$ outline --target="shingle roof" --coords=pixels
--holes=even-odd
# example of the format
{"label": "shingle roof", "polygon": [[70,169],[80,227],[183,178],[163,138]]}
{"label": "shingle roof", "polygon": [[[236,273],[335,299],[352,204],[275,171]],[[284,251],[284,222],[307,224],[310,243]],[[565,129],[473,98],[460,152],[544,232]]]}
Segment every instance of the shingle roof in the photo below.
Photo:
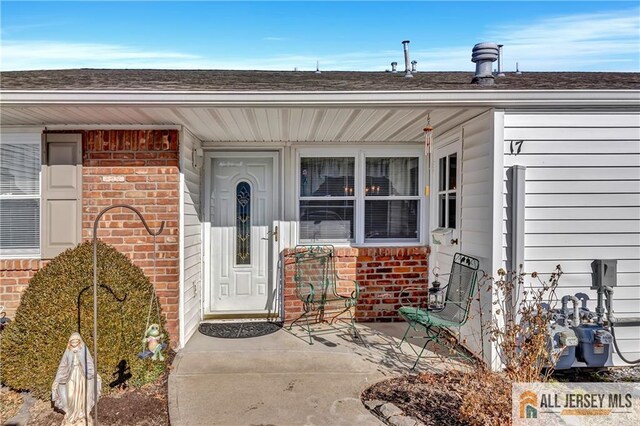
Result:
{"label": "shingle roof", "polygon": [[330,71],[319,74],[312,72],[276,71],[196,70],[152,70],[73,69],[67,70],[15,71],[0,73],[0,90],[121,90],[166,91],[407,91],[430,90],[556,90],[579,89],[640,89],[640,73],[552,72],[526,72],[521,75],[509,73],[504,77],[497,78],[495,85],[486,87],[470,84],[474,73],[467,72],[418,72],[413,79],[404,78],[403,73]]}

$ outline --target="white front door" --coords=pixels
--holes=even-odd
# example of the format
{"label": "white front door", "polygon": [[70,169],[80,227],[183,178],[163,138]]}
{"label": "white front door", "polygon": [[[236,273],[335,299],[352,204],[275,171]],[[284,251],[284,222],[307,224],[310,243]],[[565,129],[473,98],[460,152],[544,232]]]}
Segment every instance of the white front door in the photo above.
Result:
{"label": "white front door", "polygon": [[210,223],[211,282],[206,297],[205,308],[208,314],[251,313],[259,313],[271,310],[273,303],[273,251],[276,246],[277,233],[274,225],[277,209],[277,185],[275,169],[277,158],[276,154],[268,153],[242,153],[228,154],[212,155],[210,166],[210,197],[209,201]]}

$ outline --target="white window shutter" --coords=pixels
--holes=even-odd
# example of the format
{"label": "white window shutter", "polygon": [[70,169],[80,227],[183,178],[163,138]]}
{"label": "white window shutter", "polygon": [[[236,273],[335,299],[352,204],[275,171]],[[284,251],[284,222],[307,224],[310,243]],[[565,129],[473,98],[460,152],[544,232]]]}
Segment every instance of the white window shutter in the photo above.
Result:
{"label": "white window shutter", "polygon": [[65,250],[76,246],[82,239],[82,134],[46,134],[42,170],[42,183],[41,254],[44,259],[53,258]]}

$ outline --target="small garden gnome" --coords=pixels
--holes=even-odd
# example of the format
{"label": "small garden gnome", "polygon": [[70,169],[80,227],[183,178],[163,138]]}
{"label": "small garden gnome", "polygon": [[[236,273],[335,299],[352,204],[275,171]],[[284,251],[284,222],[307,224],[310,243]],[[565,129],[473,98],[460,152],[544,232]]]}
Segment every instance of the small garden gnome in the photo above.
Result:
{"label": "small garden gnome", "polygon": [[73,333],[69,339],[67,347],[62,357],[52,388],[52,398],[54,405],[65,413],[62,426],[92,425],[92,419],[89,413],[97,401],[94,398],[94,380],[98,381],[98,397],[100,396],[101,382],[100,376],[96,374],[92,357],[82,339],[78,333]]}
{"label": "small garden gnome", "polygon": [[164,334],[160,333],[160,326],[157,324],[151,324],[147,330],[146,335],[143,341],[147,346],[148,350],[143,352],[143,356],[140,358],[145,358],[151,356],[151,360],[158,360],[163,361],[164,357],[161,351],[167,346],[162,341],[164,338]]}

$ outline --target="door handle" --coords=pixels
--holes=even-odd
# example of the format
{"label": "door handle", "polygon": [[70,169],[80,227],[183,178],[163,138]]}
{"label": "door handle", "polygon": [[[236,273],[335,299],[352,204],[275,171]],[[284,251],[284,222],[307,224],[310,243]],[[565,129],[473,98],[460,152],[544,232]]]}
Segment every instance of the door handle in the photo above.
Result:
{"label": "door handle", "polygon": [[274,231],[268,231],[267,233],[268,237],[266,238],[261,238],[264,240],[268,240],[271,236],[273,237],[275,242],[278,242],[279,234],[278,226],[274,226]]}
{"label": "door handle", "polygon": [[453,245],[457,245],[458,244],[458,240],[457,238],[455,239],[451,239],[450,243]]}

